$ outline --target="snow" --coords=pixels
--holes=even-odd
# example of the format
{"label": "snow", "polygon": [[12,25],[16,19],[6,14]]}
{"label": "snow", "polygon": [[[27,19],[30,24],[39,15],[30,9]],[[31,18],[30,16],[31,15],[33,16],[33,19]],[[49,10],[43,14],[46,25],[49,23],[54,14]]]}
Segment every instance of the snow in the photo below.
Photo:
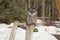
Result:
{"label": "snow", "polygon": [[37,19],[37,25],[44,25],[46,22],[40,19]]}
{"label": "snow", "polygon": [[3,23],[4,24],[0,24],[0,31],[5,30],[3,29],[7,29],[5,28],[9,26],[7,25]]}
{"label": "snow", "polygon": [[57,30],[55,26],[49,26],[47,30],[48,32],[52,34],[56,34]]}
{"label": "snow", "polygon": [[37,40],[58,40],[56,38],[49,33],[48,33],[46,29],[48,27],[46,26],[41,26],[38,28],[39,32],[38,33],[34,33],[34,35],[39,35],[35,37],[38,38],[35,40],[39,39]]}
{"label": "snow", "polygon": [[[38,30],[38,32],[34,32],[32,36],[33,38],[33,40],[57,40],[55,37],[46,31],[47,26],[40,26],[35,28],[39,29]],[[8,25],[4,24],[0,24],[0,29],[4,29],[0,31],[0,40],[9,40],[9,37],[11,32],[11,28],[8,28]],[[18,28],[16,32],[16,35],[15,40],[25,40],[25,38],[26,30],[19,28]]]}

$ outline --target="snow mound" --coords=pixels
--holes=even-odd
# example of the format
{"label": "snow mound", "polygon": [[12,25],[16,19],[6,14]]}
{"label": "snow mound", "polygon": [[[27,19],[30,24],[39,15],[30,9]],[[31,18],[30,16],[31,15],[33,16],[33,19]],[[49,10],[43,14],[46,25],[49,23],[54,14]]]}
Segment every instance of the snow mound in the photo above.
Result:
{"label": "snow mound", "polygon": [[[50,34],[51,33],[46,32],[46,25],[45,27],[43,26],[39,26],[41,27],[36,27],[38,30],[38,32],[34,32],[32,36],[33,36],[33,40],[57,40],[55,37]],[[0,40],[9,40],[10,35],[11,31],[11,28],[7,28],[7,25],[3,24],[5,25],[0,25],[0,27],[4,27],[1,29],[5,29],[2,31],[0,31]],[[15,40],[25,40],[26,34],[26,30],[22,29],[23,28],[18,28],[16,32],[16,35]],[[6,26],[6,29],[3,28]]]}
{"label": "snow mound", "polygon": [[8,27],[8,25],[3,23],[4,24],[0,24],[0,31],[2,31]]}
{"label": "snow mound", "polygon": [[52,34],[56,34],[57,30],[58,29],[54,26],[49,26],[47,30],[48,32]]}
{"label": "snow mound", "polygon": [[37,19],[37,25],[42,25],[46,24],[45,21],[41,20],[42,19]]}
{"label": "snow mound", "polygon": [[33,37],[35,37],[34,40],[57,40],[55,37],[46,31],[47,27],[48,26],[42,26],[38,27],[39,32],[38,33],[34,33],[34,35],[37,35]]}

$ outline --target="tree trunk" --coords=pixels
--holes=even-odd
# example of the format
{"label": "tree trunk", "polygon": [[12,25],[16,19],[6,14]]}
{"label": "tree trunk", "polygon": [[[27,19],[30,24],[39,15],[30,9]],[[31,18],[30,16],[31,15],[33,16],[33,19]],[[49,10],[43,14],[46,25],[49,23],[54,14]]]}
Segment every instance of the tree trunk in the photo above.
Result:
{"label": "tree trunk", "polygon": [[43,15],[43,19],[45,22],[45,0],[42,0],[42,15],[43,13],[42,17]]}
{"label": "tree trunk", "polygon": [[18,24],[19,24],[19,21],[14,21],[14,23],[10,36],[9,40],[15,40],[15,36]]}
{"label": "tree trunk", "polygon": [[28,0],[27,6],[28,4],[27,8],[27,12],[26,10],[27,16],[27,21],[26,34],[26,39],[24,40],[33,40],[33,39],[32,36],[33,38],[33,33],[34,27],[37,21],[36,22],[36,18],[37,14],[35,9],[34,6],[35,1],[34,3],[35,0]]}
{"label": "tree trunk", "polygon": [[26,32],[26,40],[33,40],[33,33],[34,25],[30,25],[32,26],[28,26]]}
{"label": "tree trunk", "polygon": [[58,11],[57,15],[58,17],[59,22],[60,20],[60,0],[55,0],[56,8],[57,12]]}

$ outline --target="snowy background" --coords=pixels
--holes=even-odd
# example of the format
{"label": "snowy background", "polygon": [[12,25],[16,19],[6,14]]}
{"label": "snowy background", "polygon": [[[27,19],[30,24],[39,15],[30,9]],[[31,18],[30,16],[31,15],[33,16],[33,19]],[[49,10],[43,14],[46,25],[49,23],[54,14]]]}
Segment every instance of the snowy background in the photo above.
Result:
{"label": "snowy background", "polygon": [[[32,36],[33,38],[33,40],[59,40],[52,35],[52,34],[56,34],[57,28],[53,26],[49,27],[45,26],[39,26],[35,28],[39,29],[38,30],[38,32],[34,32]],[[12,25],[0,24],[0,40],[9,40],[10,35],[11,31],[12,28],[8,28]],[[23,28],[18,28],[16,32],[16,35],[15,40],[25,40],[25,38],[26,30],[22,29]]]}

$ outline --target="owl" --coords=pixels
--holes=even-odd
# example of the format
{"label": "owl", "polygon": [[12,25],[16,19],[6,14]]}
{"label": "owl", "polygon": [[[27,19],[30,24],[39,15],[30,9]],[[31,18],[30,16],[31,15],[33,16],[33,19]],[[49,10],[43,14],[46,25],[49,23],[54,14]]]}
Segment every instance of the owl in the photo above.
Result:
{"label": "owl", "polygon": [[36,25],[37,21],[37,13],[35,9],[29,9],[27,15],[27,25]]}

